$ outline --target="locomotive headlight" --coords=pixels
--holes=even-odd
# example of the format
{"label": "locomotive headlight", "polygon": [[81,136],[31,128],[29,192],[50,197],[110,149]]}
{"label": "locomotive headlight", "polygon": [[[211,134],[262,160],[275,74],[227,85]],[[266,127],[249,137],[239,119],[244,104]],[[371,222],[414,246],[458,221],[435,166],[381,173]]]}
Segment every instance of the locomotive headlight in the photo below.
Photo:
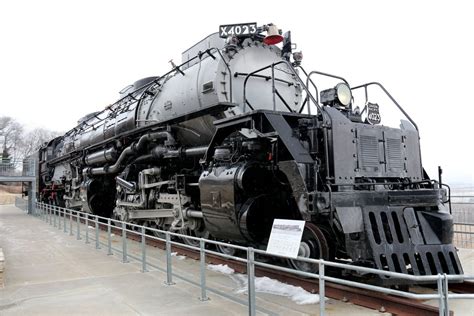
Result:
{"label": "locomotive headlight", "polygon": [[320,95],[321,97],[321,101],[324,105],[342,107],[349,108],[352,99],[352,95],[350,87],[345,83],[339,83],[333,88],[321,91]]}
{"label": "locomotive headlight", "polygon": [[352,97],[351,91],[348,85],[344,83],[340,83],[335,87],[336,91],[337,98],[340,104],[346,107],[350,105]]}

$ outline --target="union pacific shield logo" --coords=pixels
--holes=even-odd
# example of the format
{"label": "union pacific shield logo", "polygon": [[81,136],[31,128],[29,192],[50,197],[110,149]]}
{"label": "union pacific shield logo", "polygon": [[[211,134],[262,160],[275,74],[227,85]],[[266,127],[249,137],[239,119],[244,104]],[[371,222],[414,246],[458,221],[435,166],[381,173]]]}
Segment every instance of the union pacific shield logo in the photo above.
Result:
{"label": "union pacific shield logo", "polygon": [[377,104],[368,103],[367,106],[367,110],[368,112],[367,117],[367,121],[371,124],[373,125],[378,124],[381,122],[381,117],[379,111],[379,105]]}

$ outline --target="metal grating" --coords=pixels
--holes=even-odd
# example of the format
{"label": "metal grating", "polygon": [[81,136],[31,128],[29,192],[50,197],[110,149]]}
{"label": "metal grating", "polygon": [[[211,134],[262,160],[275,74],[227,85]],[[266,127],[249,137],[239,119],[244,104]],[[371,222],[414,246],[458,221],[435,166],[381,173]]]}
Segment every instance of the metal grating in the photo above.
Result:
{"label": "metal grating", "polygon": [[379,168],[378,142],[377,138],[374,136],[360,135],[360,142],[361,164],[362,168]]}

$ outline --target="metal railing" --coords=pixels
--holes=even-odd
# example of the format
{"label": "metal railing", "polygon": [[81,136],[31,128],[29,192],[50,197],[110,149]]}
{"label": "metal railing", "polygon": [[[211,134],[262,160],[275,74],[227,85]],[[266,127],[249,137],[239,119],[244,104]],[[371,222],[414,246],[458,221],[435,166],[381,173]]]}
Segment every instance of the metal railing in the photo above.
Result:
{"label": "metal railing", "polygon": [[474,195],[451,195],[452,212],[454,223],[454,235],[453,242],[457,247],[462,248],[467,248],[474,249]]}
{"label": "metal railing", "polygon": [[[263,267],[319,280],[320,310],[320,315],[325,315],[325,282],[329,281],[333,283],[416,300],[427,300],[434,299],[439,301],[439,315],[449,315],[449,299],[474,299],[474,294],[457,294],[449,293],[449,281],[459,281],[474,280],[474,275],[452,275],[442,274],[426,276],[417,276],[321,260],[298,257],[297,260],[320,266],[318,274],[300,271],[259,261],[255,258],[255,254],[274,257],[262,250],[209,240],[124,222],[78,211],[36,202],[36,209],[32,214],[37,216],[46,222],[72,236],[76,235],[77,240],[85,239],[85,243],[95,242],[95,248],[100,249],[103,245],[107,250],[107,254],[111,255],[115,252],[122,255],[121,261],[126,264],[131,257],[141,263],[141,272],[147,272],[150,266],[167,273],[165,284],[174,285],[173,277],[177,277],[200,287],[200,300],[205,301],[209,299],[206,292],[211,291],[240,303],[245,303],[218,290],[208,287],[206,283],[206,255],[211,254],[247,264],[248,289],[248,303],[249,315],[255,315],[257,310],[268,312],[256,306],[255,277],[255,266]],[[416,294],[337,278],[325,275],[325,267],[333,267],[417,282],[437,281],[437,292],[432,294]],[[199,284],[183,277],[173,274],[171,246],[176,245],[200,252],[200,276]],[[166,259],[166,268],[150,263],[146,249],[146,239],[157,240],[165,243]],[[224,246],[245,252],[246,258],[238,257],[207,249],[206,245]],[[127,235],[129,234],[140,236],[140,254],[136,256],[129,253]],[[121,249],[112,247],[112,227],[121,231]],[[199,247],[193,246],[172,240],[172,236],[199,242]],[[100,226],[105,226],[107,230],[106,242],[100,241]],[[94,236],[90,236],[89,229],[94,229]],[[157,237],[151,233],[162,234],[163,238]],[[81,228],[84,221],[85,228]]]}
{"label": "metal railing", "polygon": [[455,222],[454,225],[454,233],[453,242],[457,247],[462,248],[467,248],[471,249],[474,248],[474,223],[463,223]]}
{"label": "metal railing", "polygon": [[34,177],[36,168],[36,161],[32,159],[25,159],[21,160],[17,159],[4,159],[0,161],[0,177]]}

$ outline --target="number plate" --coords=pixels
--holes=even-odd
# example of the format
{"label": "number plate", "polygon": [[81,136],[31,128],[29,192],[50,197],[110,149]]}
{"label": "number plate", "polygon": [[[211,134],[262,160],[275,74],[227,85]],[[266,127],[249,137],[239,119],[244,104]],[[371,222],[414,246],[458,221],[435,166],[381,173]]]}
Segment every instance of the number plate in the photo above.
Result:
{"label": "number plate", "polygon": [[257,23],[245,23],[241,24],[221,25],[219,28],[219,33],[220,37],[225,38],[229,36],[244,36],[254,34],[258,33],[257,32]]}

